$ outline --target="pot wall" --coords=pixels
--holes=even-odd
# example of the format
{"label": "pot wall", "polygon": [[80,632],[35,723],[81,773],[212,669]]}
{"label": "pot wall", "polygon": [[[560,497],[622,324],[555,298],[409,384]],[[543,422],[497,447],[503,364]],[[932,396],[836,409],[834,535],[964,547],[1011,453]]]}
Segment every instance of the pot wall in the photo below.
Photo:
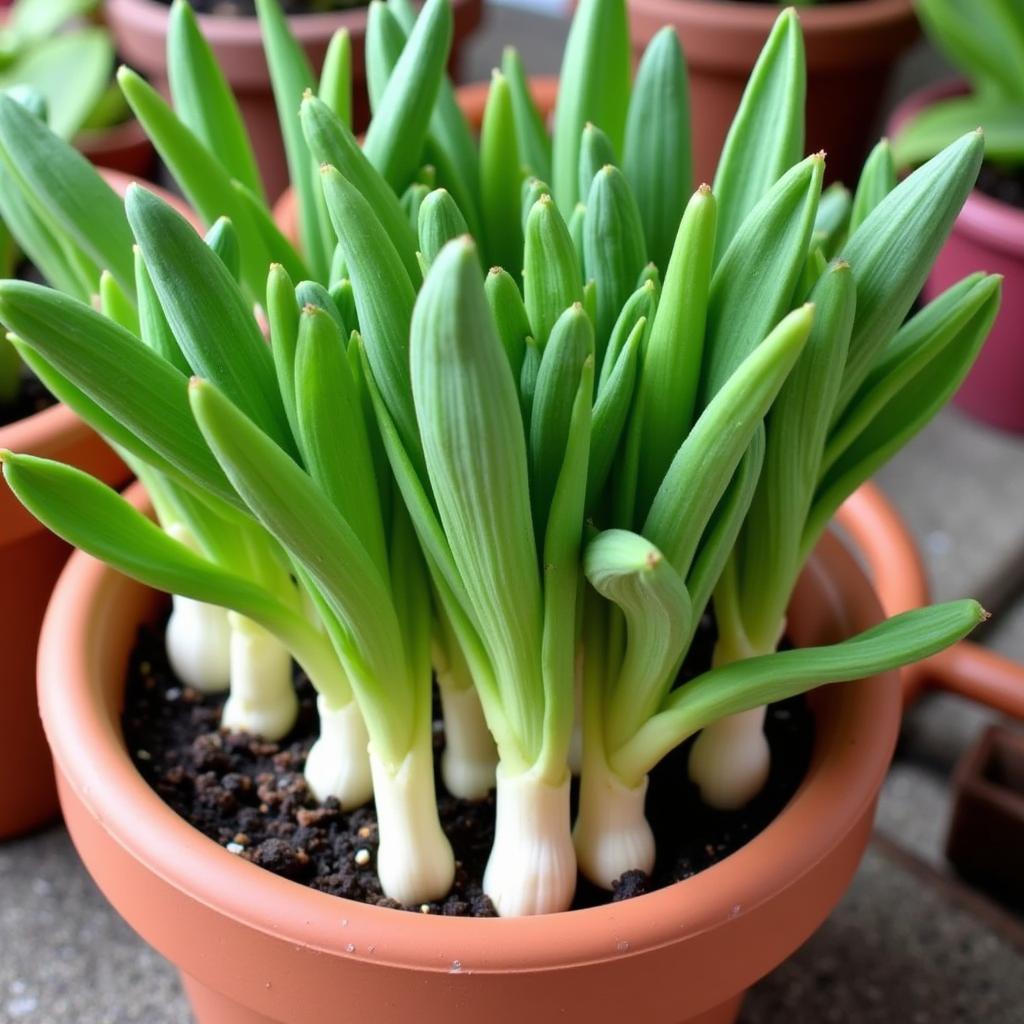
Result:
{"label": "pot wall", "polygon": [[[290,180],[257,19],[201,15],[197,19],[238,101],[252,142],[268,196],[273,201],[286,188]],[[169,96],[166,59],[167,6],[154,0],[106,0],[105,13],[120,52],[127,62],[145,73],[151,81],[165,96]],[[340,28],[348,28],[353,48],[354,117],[358,131],[364,129],[369,114],[363,53],[366,24],[366,7],[337,12],[289,17],[289,25],[318,74],[332,35]],[[454,24],[451,65],[456,70],[461,43],[476,27],[482,15],[482,0],[453,0]]]}
{"label": "pot wall", "polygon": [[[62,805],[74,843],[106,896],[139,934],[180,967],[200,1024],[325,1024],[337,1021],[341,997],[348,1016],[380,1024],[485,1019],[496,1024],[553,1024],[570,1018],[618,1024],[625,1014],[649,1024],[726,1024],[734,1018],[744,989],[783,960],[816,929],[843,892],[869,838],[875,800],[895,741],[901,701],[894,674],[820,691],[813,699],[818,731],[810,775],[780,817],[747,847],[693,879],[625,903],[541,918],[470,920],[417,915],[340,900],[272,875],[228,853],[179,819],[138,776],[123,746],[119,723],[126,665],[138,624],[153,617],[163,599],[78,553],[65,571],[50,608],[40,653],[41,709],[59,770]],[[802,579],[792,611],[793,635],[801,642],[828,641],[877,621],[880,612],[866,581],[835,539],[828,538]]]}
{"label": "pot wall", "polygon": [[[966,202],[924,288],[924,297],[929,301],[967,275],[977,270],[1004,275],[1000,312],[981,353],[955,397],[954,404],[978,420],[1011,432],[1024,433],[1024,252],[1024,211],[974,190]],[[965,84],[953,81],[940,83],[915,93],[895,111],[888,126],[893,137],[912,116],[938,101],[967,92]]]}
{"label": "pot wall", "polygon": [[[855,184],[870,146],[887,83],[898,56],[912,44],[919,34],[911,0],[859,0],[855,2],[799,9],[807,56],[807,128],[805,153],[826,150],[826,178]],[[721,149],[755,61],[783,4],[746,3],[729,0],[629,0],[632,43],[637,60],[654,34],[666,23],[677,28],[689,69],[693,130],[695,183],[712,182]]]}

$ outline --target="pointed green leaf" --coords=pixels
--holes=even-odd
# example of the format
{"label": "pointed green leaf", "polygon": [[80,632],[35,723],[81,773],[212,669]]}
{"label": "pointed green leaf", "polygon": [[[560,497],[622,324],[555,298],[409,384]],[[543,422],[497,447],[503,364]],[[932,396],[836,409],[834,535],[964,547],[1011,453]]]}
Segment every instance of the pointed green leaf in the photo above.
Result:
{"label": "pointed green leaf", "polygon": [[622,168],[635,194],[643,225],[649,257],[663,272],[668,265],[677,227],[693,187],[689,91],[686,65],[676,31],[667,25],[656,33],[646,48],[638,68],[627,119]]}
{"label": "pointed green leaf", "polygon": [[789,168],[799,161],[804,151],[804,113],[806,78],[803,37],[798,17],[792,8],[780,13],[754,68],[723,147],[714,182],[714,192],[719,201],[721,212],[716,247],[716,262],[724,255],[749,214]]}

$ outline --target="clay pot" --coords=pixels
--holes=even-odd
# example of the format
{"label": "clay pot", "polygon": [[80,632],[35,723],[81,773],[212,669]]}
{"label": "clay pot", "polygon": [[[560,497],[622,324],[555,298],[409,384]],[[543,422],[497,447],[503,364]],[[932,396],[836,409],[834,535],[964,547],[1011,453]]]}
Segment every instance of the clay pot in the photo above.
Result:
{"label": "clay pot", "polygon": [[[953,403],[978,420],[1011,432],[1024,433],[1024,394],[1020,385],[1024,378],[1024,211],[974,190],[968,198],[926,284],[923,295],[930,300],[968,274],[980,268],[990,273],[999,273],[1005,277],[1000,311],[983,349]],[[937,101],[967,92],[964,84],[947,81],[912,94],[894,113],[888,125],[889,134],[894,136],[911,117]]]}
{"label": "clay pot", "polygon": [[[4,625],[2,650],[4,709],[0,724],[0,839],[9,838],[49,822],[57,815],[58,805],[49,753],[37,711],[35,663],[40,626],[54,585],[71,549],[28,514],[0,478],[0,620]],[[126,467],[102,439],[65,406],[56,405],[0,429],[0,448],[52,459],[77,466],[113,486],[123,485],[130,475]],[[133,178],[116,172],[101,172],[114,189],[122,195]],[[165,199],[184,212],[181,201],[160,192]]]}
{"label": "clay pot", "polygon": [[[858,0],[799,9],[806,45],[808,79],[806,152],[827,151],[827,178],[855,183],[870,145],[889,76],[899,55],[912,44],[919,34],[911,0]],[[724,140],[757,57],[783,5],[725,0],[629,0],[631,36],[637,59],[653,35],[667,23],[677,29],[688,63],[693,127],[695,181],[712,181]]]}
{"label": "clay pot", "polygon": [[[199,1024],[326,1024],[337,1020],[342,999],[345,1016],[381,1024],[482,1019],[494,1024],[553,1024],[569,1019],[616,1024],[626,1015],[649,1024],[732,1024],[746,988],[789,956],[821,923],[848,885],[870,834],[875,801],[893,749],[899,720],[900,690],[892,673],[817,692],[810,697],[816,723],[814,754],[807,778],[780,816],[748,845],[698,876],[657,892],[615,905],[536,918],[479,920],[418,915],[355,903],[306,888],[239,859],[189,826],[152,791],[129,760],[119,723],[128,659],[140,624],[153,621],[167,600],[78,552],[61,577],[47,615],[39,661],[41,711],[57,767],[62,806],[73,841],[91,874],[114,906],[143,938],[178,966]],[[791,635],[799,643],[829,642],[879,621],[880,609],[865,578],[836,539],[828,536],[809,563],[790,608]]]}
{"label": "clay pot", "polygon": [[[289,175],[258,22],[255,18],[203,15],[197,20],[234,92],[247,125],[268,196],[275,200],[288,185]],[[166,59],[167,5],[156,0],[106,0],[105,14],[120,51],[128,63],[140,69],[164,95],[169,95]],[[316,71],[320,69],[331,37],[340,27],[349,29],[353,48],[354,115],[357,127],[362,130],[368,118],[363,46],[366,24],[366,7],[330,13],[291,16],[288,23]],[[482,15],[482,0],[454,0],[454,32],[451,63],[456,70],[461,43],[476,27]]]}
{"label": "clay pot", "polygon": [[81,132],[73,140],[75,147],[97,166],[110,169],[128,175],[145,178],[149,177],[154,168],[156,157],[155,149],[138,120],[133,117],[125,122],[102,129]]}

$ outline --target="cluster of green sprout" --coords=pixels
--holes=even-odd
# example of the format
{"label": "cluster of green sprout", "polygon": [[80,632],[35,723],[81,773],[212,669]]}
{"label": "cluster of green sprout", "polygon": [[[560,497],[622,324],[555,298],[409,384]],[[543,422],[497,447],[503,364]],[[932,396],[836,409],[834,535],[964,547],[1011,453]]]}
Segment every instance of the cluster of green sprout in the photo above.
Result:
{"label": "cluster of green sprout", "polygon": [[910,119],[893,142],[900,167],[912,167],[930,158],[964,132],[980,125],[985,130],[986,156],[994,164],[1013,169],[1024,168],[1024,6],[1016,0],[915,0],[916,10],[929,36],[966,78],[970,92],[936,102]]}
{"label": "cluster of green sprout", "polygon": [[[209,232],[205,239],[154,194],[134,186],[122,204],[88,165],[18,102],[0,97],[0,162],[52,247],[37,246],[39,266],[55,285],[69,266],[97,300],[12,280],[0,283],[0,316],[20,353],[53,392],[120,449],[148,488],[160,526],[81,471],[5,452],[4,476],[19,499],[56,533],[143,582],[176,595],[166,643],[182,680],[205,690],[230,687],[223,724],[282,738],[295,722],[292,657],[316,686],[321,729],[304,771],[313,794],[353,807],[374,797],[381,841],[375,866],[386,894],[413,906],[445,896],[455,864],[436,809],[431,744],[432,682],[439,684],[446,742],[441,779],[454,795],[473,800],[496,788],[496,833],[483,887],[502,916],[557,911],[571,905],[578,871],[607,889],[628,869],[652,870],[657,850],[643,811],[647,775],[668,752],[699,731],[690,769],[708,802],[735,807],[757,792],[767,769],[762,706],[827,682],[853,679],[924,657],[965,635],[983,614],[970,600],[912,612],[831,647],[775,652],[796,577],[838,504],[936,412],[967,372],[997,311],[1000,280],[977,273],[905,319],[978,171],[983,141],[971,132],[897,186],[887,148],[876,151],[855,194],[821,191],[824,155],[802,158],[805,75],[801,28],[793,11],[781,14],[750,80],[713,185],[692,189],[685,58],[671,29],[654,37],[632,81],[624,0],[582,0],[573,19],[550,136],[517,54],[508,50],[492,82],[477,142],[444,71],[453,27],[449,0],[427,0],[418,18],[404,0],[371,4],[366,46],[373,120],[361,146],[350,131],[350,52],[346,35],[335,38],[318,84],[273,0],[258,2],[298,207],[301,245],[289,244],[269,215],[236,105],[185,3],[172,8],[169,50],[173,106],[127,69],[118,75],[127,100]],[[719,624],[713,667],[683,685],[676,679],[709,601]],[[571,774],[580,774],[579,815],[570,821]]]}

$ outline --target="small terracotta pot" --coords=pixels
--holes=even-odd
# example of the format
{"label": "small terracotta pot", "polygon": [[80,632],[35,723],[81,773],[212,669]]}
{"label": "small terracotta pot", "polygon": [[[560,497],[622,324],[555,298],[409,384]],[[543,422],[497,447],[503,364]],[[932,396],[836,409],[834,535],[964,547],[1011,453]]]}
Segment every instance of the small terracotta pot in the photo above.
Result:
{"label": "small terracotta pot", "polygon": [[[1024,211],[974,190],[968,198],[926,284],[923,295],[930,300],[977,268],[1005,276],[1000,312],[982,351],[954,399],[956,405],[978,420],[1011,432],[1024,433],[1024,299]],[[894,136],[911,117],[940,100],[967,92],[965,85],[947,81],[915,93],[895,111],[889,123],[889,133]]]}
{"label": "small terracotta pot", "polygon": [[[197,20],[237,98],[248,128],[268,196],[276,199],[290,182],[258,21],[254,18],[202,15]],[[169,96],[166,59],[167,5],[154,0],[107,0],[104,11],[120,52],[128,62],[145,73],[159,90]],[[360,131],[368,118],[363,48],[366,25],[366,7],[337,12],[293,16],[288,19],[290,27],[318,73],[334,31],[344,27],[349,30],[353,46],[354,118]],[[453,0],[454,22],[451,67],[457,69],[461,44],[481,20],[483,0]]]}
{"label": "small terracotta pot", "polygon": [[[0,830],[0,839],[9,838],[44,824],[57,816],[58,805],[50,759],[36,705],[35,668],[39,631],[53,587],[71,549],[28,514],[0,478],[0,620],[4,625],[2,648],[4,709],[0,721]],[[0,448],[52,459],[77,466],[113,486],[123,485],[130,475],[126,467],[102,439],[65,406],[56,405],[0,429]],[[105,169],[102,173],[109,184],[122,195],[133,178]],[[181,211],[187,212],[179,199],[160,193]]]}
{"label": "small terracotta pot", "polygon": [[[855,184],[870,144],[888,79],[898,56],[912,44],[919,34],[911,0],[858,0],[851,2],[801,8],[800,18],[805,38],[808,76],[806,152],[827,151],[826,177]],[[693,127],[695,181],[712,181],[721,149],[755,61],[783,5],[717,0],[629,0],[631,36],[637,59],[658,29],[667,24],[677,28],[688,63]]]}
{"label": "small terracotta pot", "polygon": [[[47,615],[39,662],[41,711],[57,767],[62,806],[73,841],[95,881],[135,930],[179,968],[199,1024],[329,1024],[343,1016],[383,1024],[485,1019],[494,1024],[552,1024],[570,1019],[616,1024],[626,1015],[649,1024],[731,1024],[746,988],[786,958],[818,927],[847,886],[870,834],[875,801],[895,743],[900,709],[899,686],[891,673],[811,695],[817,730],[811,766],[804,783],[778,818],[748,845],[700,875],[652,894],[608,906],[538,918],[479,920],[417,915],[342,900],[273,875],[225,851],[177,816],[138,775],[125,748],[120,725],[126,666],[140,624],[153,620],[167,600],[77,552],[62,575]],[[801,578],[790,612],[791,635],[800,644],[832,641],[877,622],[881,613],[865,577],[835,538],[827,537]]]}
{"label": "small terracotta pot", "polygon": [[138,120],[133,117],[126,121],[106,128],[81,132],[73,140],[75,147],[95,165],[136,177],[148,178],[152,173],[156,160],[155,149]]}

